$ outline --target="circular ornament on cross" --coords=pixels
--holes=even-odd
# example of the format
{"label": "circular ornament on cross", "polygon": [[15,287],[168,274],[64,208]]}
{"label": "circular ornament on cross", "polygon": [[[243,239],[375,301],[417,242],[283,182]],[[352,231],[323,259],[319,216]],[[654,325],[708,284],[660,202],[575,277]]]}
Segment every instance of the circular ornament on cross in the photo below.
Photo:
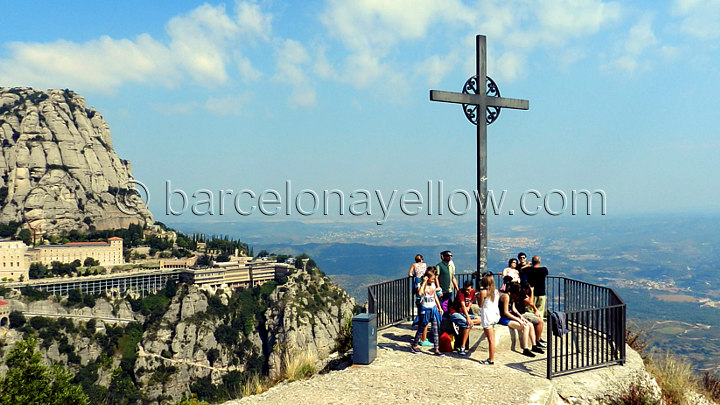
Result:
{"label": "circular ornament on cross", "polygon": [[[477,110],[478,106],[473,104],[462,104],[463,110],[468,120],[476,126],[478,122]],[[467,94],[478,94],[478,79],[477,74],[468,79],[463,87],[462,93]],[[495,82],[491,78],[486,76],[486,95],[494,97],[501,97],[499,90]],[[494,106],[486,106],[486,122],[488,125],[494,122],[499,116],[501,108]]]}

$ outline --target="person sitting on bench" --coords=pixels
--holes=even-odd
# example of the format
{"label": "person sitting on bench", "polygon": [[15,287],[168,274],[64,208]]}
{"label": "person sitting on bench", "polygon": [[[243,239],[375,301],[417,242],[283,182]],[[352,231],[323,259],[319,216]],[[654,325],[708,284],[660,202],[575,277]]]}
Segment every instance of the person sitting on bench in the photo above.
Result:
{"label": "person sitting on bench", "polygon": [[541,348],[546,347],[546,343],[542,338],[544,326],[544,321],[541,314],[534,303],[534,288],[527,282],[520,283],[521,291],[520,298],[523,300],[515,303],[516,307],[520,312],[523,318],[529,321],[533,324],[535,333],[535,345]]}
{"label": "person sitting on bench", "polygon": [[478,317],[471,317],[470,312],[470,305],[474,302],[476,293],[474,289],[472,280],[468,280],[463,283],[463,288],[459,290],[455,299],[450,306],[449,311],[451,321],[461,329],[459,338],[460,340],[459,354],[463,357],[466,353],[466,346],[471,326],[481,324],[481,319]]}
{"label": "person sitting on bench", "polygon": [[520,286],[516,283],[511,283],[508,287],[507,291],[501,295],[499,300],[500,318],[499,324],[504,325],[522,332],[521,343],[523,350],[522,354],[529,357],[535,357],[533,351],[541,353],[544,351],[536,346],[532,346],[531,342],[534,342],[534,330],[532,324],[521,316],[515,307],[513,302],[518,300],[513,300],[511,296],[519,297],[520,293]]}

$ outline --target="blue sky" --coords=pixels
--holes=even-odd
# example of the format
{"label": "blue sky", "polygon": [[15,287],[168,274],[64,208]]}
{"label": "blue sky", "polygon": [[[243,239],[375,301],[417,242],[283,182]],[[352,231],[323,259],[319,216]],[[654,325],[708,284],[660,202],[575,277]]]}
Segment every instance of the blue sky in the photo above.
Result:
{"label": "blue sky", "polygon": [[[481,33],[488,36],[488,71],[505,97],[530,99],[530,111],[504,111],[488,129],[489,187],[496,195],[507,189],[507,209],[519,210],[518,197],[532,188],[545,195],[554,190],[603,189],[607,196],[607,215],[679,212],[719,213],[720,125],[717,112],[720,106],[720,0],[626,1],[425,1],[192,2],[16,2],[5,8],[0,29],[0,87],[69,88],[80,94],[109,121],[117,155],[132,162],[135,178],[149,187],[151,210],[160,221],[245,220],[230,207],[223,218],[218,215],[218,190],[283,190],[288,179],[294,191],[340,189],[347,195],[357,189],[380,190],[387,199],[393,190],[427,189],[427,181],[442,181],[446,191],[475,189],[475,128],[467,122],[459,106],[428,101],[429,89],[458,91],[474,70],[474,36]],[[165,216],[167,181],[189,194],[204,188],[213,191],[215,216]],[[189,203],[208,198],[201,193]],[[381,209],[373,207],[374,220]],[[174,210],[181,204],[175,195]]]}

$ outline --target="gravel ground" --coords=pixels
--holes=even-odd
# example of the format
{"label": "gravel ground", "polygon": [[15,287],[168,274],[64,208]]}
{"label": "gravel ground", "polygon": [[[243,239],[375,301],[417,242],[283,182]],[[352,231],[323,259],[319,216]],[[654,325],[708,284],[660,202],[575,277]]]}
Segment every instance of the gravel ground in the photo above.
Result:
{"label": "gravel ground", "polygon": [[423,347],[423,353],[411,354],[409,347],[414,332],[408,323],[379,331],[377,357],[371,365],[354,365],[346,369],[315,376],[307,380],[279,384],[262,394],[227,402],[223,405],[288,403],[293,404],[427,404],[450,403],[485,404],[600,404],[604,398],[615,397],[633,381],[641,381],[653,387],[655,383],[646,373],[641,357],[628,346],[625,366],[610,366],[554,378],[550,381],[546,377],[546,360],[544,355],[533,358],[526,357],[517,351],[516,341],[504,327],[495,327],[499,342],[494,365],[480,364],[487,356],[487,343],[479,327],[471,330],[469,355],[463,357],[452,352],[440,358],[431,354],[432,347]]}

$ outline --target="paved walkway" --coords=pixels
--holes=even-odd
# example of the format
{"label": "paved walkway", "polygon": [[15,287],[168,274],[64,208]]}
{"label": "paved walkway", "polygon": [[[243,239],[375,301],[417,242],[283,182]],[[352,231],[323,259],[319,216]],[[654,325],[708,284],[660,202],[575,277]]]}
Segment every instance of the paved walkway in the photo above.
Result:
{"label": "paved walkway", "polygon": [[408,323],[379,331],[377,359],[368,366],[355,365],[347,369],[314,376],[307,380],[279,384],[262,394],[226,402],[225,405],[274,403],[309,404],[431,404],[440,403],[473,404],[556,404],[564,402],[591,402],[590,399],[612,394],[644,370],[640,356],[628,348],[628,360],[625,366],[613,366],[548,380],[545,376],[546,362],[544,354],[531,359],[510,348],[511,340],[506,327],[496,326],[501,341],[494,365],[484,365],[479,362],[487,358],[486,339],[480,340],[482,329],[473,327],[470,338],[471,348],[469,355],[464,357],[452,353],[440,358],[430,354],[431,347],[423,347],[424,353],[412,354],[409,349],[409,343],[414,332]]}

